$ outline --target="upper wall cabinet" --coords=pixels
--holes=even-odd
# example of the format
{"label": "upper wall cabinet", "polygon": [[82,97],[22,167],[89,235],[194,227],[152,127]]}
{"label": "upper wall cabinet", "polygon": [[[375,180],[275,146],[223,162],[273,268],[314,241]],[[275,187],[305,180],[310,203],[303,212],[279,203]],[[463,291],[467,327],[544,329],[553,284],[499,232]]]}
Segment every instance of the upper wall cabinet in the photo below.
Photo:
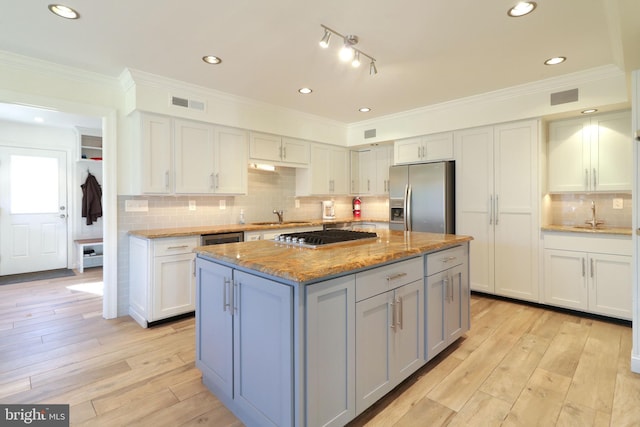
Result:
{"label": "upper wall cabinet", "polygon": [[198,122],[140,113],[136,118],[134,142],[140,144],[140,165],[132,164],[132,170],[138,170],[139,178],[139,193],[144,194],[245,194],[247,190],[247,137],[244,131]]}
{"label": "upper wall cabinet", "polygon": [[389,187],[389,168],[393,163],[393,146],[389,145],[372,148],[371,150],[351,151],[351,193],[359,195],[388,195]]}
{"label": "upper wall cabinet", "polygon": [[631,116],[629,111],[550,122],[549,127],[548,158],[548,192],[601,192],[632,191],[632,149]]}
{"label": "upper wall cabinet", "polygon": [[395,164],[401,164],[425,162],[454,159],[453,132],[442,133],[394,141],[394,160]]}
{"label": "upper wall cabinet", "polygon": [[249,154],[249,159],[259,161],[269,161],[285,166],[307,166],[309,162],[310,150],[308,142],[291,138],[253,132],[250,133]]}
{"label": "upper wall cabinet", "polygon": [[296,169],[296,196],[323,195],[349,195],[349,151],[343,147],[315,143],[311,143],[310,146],[311,159],[308,168],[302,168]]}

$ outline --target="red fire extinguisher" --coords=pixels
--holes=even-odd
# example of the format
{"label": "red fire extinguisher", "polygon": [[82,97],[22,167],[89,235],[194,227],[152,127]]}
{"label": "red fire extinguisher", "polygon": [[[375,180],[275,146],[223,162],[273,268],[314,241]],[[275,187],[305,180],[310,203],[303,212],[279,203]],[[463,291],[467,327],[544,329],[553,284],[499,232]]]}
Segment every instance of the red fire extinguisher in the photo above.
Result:
{"label": "red fire extinguisher", "polygon": [[353,199],[353,214],[354,218],[360,218],[361,214],[361,201],[358,196]]}

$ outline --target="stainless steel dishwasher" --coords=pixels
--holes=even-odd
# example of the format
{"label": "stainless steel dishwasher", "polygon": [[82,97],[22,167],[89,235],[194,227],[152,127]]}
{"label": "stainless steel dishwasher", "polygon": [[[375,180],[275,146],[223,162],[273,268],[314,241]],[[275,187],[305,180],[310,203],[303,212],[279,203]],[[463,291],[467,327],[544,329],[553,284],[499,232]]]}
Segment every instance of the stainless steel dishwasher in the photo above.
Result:
{"label": "stainless steel dishwasher", "polygon": [[220,244],[238,242],[244,242],[244,232],[230,232],[228,233],[217,233],[201,235],[201,246],[215,245]]}

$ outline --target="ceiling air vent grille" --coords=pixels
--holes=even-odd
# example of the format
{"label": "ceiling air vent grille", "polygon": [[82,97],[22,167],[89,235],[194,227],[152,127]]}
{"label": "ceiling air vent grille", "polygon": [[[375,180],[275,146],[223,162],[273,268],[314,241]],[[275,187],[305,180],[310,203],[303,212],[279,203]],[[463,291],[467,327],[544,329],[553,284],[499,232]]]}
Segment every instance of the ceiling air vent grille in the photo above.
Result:
{"label": "ceiling air vent grille", "polygon": [[364,131],[364,138],[366,139],[371,138],[375,138],[376,136],[376,129],[370,129]]}
{"label": "ceiling air vent grille", "polygon": [[171,98],[171,105],[201,111],[205,111],[205,102],[173,96]]}
{"label": "ceiling air vent grille", "polygon": [[562,104],[578,101],[578,88],[560,92],[552,93],[550,97],[550,103],[552,106]]}

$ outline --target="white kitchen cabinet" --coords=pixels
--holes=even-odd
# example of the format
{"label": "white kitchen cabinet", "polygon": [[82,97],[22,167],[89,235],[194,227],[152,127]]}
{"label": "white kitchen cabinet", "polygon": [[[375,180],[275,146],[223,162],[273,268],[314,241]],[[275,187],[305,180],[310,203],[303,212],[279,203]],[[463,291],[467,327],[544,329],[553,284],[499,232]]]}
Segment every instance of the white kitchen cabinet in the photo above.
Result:
{"label": "white kitchen cabinet", "polygon": [[203,381],[223,403],[236,408],[243,413],[244,419],[250,425],[293,426],[293,325],[292,320],[293,300],[291,287],[198,258],[197,263],[197,278],[198,306],[196,312],[196,365],[203,373]]}
{"label": "white kitchen cabinet", "polygon": [[609,239],[601,237],[584,237],[551,235],[547,234],[544,238],[545,242],[544,257],[544,303],[586,312],[630,320],[632,316],[631,305],[631,280],[632,276],[631,239]]}
{"label": "white kitchen cabinet", "polygon": [[402,164],[437,161],[444,160],[450,160],[454,158],[454,152],[453,133],[449,132],[434,134],[395,141],[393,158],[395,164]]}
{"label": "white kitchen cabinet", "polygon": [[306,166],[309,162],[309,143],[306,141],[274,135],[251,132],[250,137],[249,156],[252,161],[265,161],[276,162],[276,164],[288,164],[294,166]]}
{"label": "white kitchen cabinet", "polygon": [[139,144],[139,149],[133,148],[132,171],[132,192],[143,194],[247,194],[247,135],[244,131],[205,123],[161,116],[145,113],[133,113],[133,144]]}
{"label": "white kitchen cabinet", "polygon": [[243,131],[196,122],[176,119],[174,123],[175,169],[175,193],[182,194],[245,194],[247,190],[247,154],[246,133]]}
{"label": "white kitchen cabinet", "polygon": [[296,168],[296,196],[324,195],[345,195],[349,194],[349,151],[343,147],[314,143],[310,143],[311,154],[309,168]]}
{"label": "white kitchen cabinet", "polygon": [[389,187],[389,168],[392,164],[393,160],[393,146],[382,146],[373,148],[369,150],[351,151],[351,193],[361,195],[388,195]]}
{"label": "white kitchen cabinet", "polygon": [[416,258],[356,274],[356,388],[356,415],[378,400],[425,363],[424,354],[424,299],[423,258]]}
{"label": "white kitchen cabinet", "polygon": [[425,260],[425,272],[427,276],[425,280],[426,334],[425,350],[426,360],[430,360],[469,330],[470,326],[469,312],[470,308],[470,295],[467,258],[469,246],[465,245],[426,255]]}
{"label": "white kitchen cabinet", "polygon": [[308,427],[323,426],[343,426],[355,417],[355,354],[355,275],[349,275],[305,287],[306,311],[306,370],[307,388],[306,399],[307,423]]}
{"label": "white kitchen cabinet", "polygon": [[538,212],[539,194],[538,189],[539,123],[532,120],[466,130],[455,132],[456,154],[456,233],[474,236],[470,248],[470,282],[472,290],[538,302],[539,294],[538,267],[538,251],[539,231]]}
{"label": "white kitchen cabinet", "polygon": [[131,166],[137,173],[133,175],[138,178],[137,186],[141,193],[148,194],[171,194],[173,190],[173,159],[172,126],[172,118],[144,113],[145,114],[134,114],[133,121],[134,134],[133,139],[134,144],[140,143],[139,158],[135,158],[137,164]]}
{"label": "white kitchen cabinet", "polygon": [[147,327],[150,323],[195,311],[195,277],[193,249],[199,245],[199,237],[183,237],[152,239],[146,239],[130,236],[129,314],[143,327]]}
{"label": "white kitchen cabinet", "polygon": [[601,192],[632,191],[632,154],[631,117],[629,111],[625,111],[557,121],[549,123],[548,163],[548,184],[550,192]]}

